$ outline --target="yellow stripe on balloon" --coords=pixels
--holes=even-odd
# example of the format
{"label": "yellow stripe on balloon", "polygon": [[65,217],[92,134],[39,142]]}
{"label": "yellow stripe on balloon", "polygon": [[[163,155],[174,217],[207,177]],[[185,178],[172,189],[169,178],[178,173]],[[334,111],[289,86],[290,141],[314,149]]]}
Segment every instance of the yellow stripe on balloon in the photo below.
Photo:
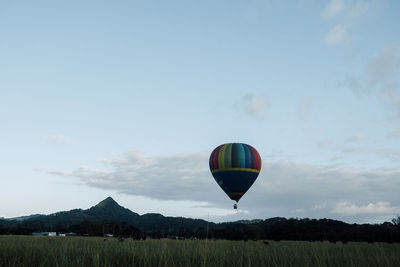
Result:
{"label": "yellow stripe on balloon", "polygon": [[212,170],[212,173],[223,171],[245,171],[259,173],[260,171],[261,170],[246,168],[222,168],[220,167],[222,166],[218,166],[221,168],[217,169]]}
{"label": "yellow stripe on balloon", "polygon": [[218,164],[219,168],[225,168],[225,149],[226,151],[227,144],[223,145],[219,152],[218,157]]}
{"label": "yellow stripe on balloon", "polygon": [[229,168],[233,167],[231,165],[231,160],[232,148],[232,144],[228,144],[227,146],[224,155],[225,153],[225,168]]}
{"label": "yellow stripe on balloon", "polygon": [[240,197],[244,195],[244,193],[242,192],[231,192],[227,193],[230,198],[239,196]]}

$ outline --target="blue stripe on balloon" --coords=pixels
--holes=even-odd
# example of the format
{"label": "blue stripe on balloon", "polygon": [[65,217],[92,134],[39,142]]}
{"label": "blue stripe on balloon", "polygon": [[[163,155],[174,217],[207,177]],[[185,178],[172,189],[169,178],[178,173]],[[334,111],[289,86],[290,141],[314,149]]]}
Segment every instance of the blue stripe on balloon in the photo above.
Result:
{"label": "blue stripe on balloon", "polygon": [[243,144],[243,147],[245,151],[245,168],[250,168],[252,167],[252,163],[251,160],[252,160],[251,156],[251,152],[249,147],[245,144]]}
{"label": "blue stripe on balloon", "polygon": [[238,150],[239,144],[235,143],[232,144],[231,159],[231,168],[238,168]]}
{"label": "blue stripe on balloon", "polygon": [[245,145],[241,144],[237,144],[238,146],[237,152],[238,154],[238,168],[245,168],[245,150],[243,146]]}
{"label": "blue stripe on balloon", "polygon": [[232,144],[227,144],[227,146],[225,150],[225,168],[231,168],[232,166]]}

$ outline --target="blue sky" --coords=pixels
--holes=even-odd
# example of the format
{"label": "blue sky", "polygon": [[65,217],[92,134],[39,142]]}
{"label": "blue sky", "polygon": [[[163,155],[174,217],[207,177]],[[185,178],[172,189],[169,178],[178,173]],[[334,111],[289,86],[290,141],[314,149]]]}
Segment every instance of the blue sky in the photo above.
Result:
{"label": "blue sky", "polygon": [[[292,217],[332,218],[353,222],[382,222],[400,214],[400,201],[397,195],[400,188],[400,39],[400,2],[387,0],[277,1],[247,1],[0,1],[0,162],[0,218],[88,207],[109,196],[137,213],[157,212],[165,215],[204,218],[219,221],[277,216]],[[233,212],[231,202],[214,181],[208,169],[208,156],[217,145],[227,142],[244,142],[256,147],[263,160],[262,171],[257,181],[239,203],[239,212]]]}

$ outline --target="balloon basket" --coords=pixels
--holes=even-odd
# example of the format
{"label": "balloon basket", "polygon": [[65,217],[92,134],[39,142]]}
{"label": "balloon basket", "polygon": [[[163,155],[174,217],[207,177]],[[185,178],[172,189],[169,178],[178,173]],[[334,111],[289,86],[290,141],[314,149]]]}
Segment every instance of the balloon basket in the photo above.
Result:
{"label": "balloon basket", "polygon": [[237,204],[234,204],[233,207],[235,209],[237,209]]}

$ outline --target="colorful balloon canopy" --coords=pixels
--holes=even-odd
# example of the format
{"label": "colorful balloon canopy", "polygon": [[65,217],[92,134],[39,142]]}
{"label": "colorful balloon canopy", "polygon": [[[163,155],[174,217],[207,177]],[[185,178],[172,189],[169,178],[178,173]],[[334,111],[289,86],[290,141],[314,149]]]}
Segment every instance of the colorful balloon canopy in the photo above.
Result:
{"label": "colorful balloon canopy", "polygon": [[261,169],[261,159],[259,154],[256,149],[249,145],[241,143],[228,143],[219,146],[212,151],[209,161],[210,169],[214,178],[222,189],[232,200],[239,201],[241,197],[245,194],[255,181]]}

